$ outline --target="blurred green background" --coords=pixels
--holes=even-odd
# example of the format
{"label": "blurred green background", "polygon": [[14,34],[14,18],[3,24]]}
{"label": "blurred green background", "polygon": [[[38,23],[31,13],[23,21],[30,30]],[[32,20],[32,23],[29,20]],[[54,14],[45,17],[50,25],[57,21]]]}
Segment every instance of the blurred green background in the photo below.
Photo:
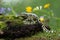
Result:
{"label": "blurred green background", "polygon": [[55,14],[55,16],[60,17],[59,13],[60,15],[60,7],[59,3],[60,5],[60,0],[25,0],[19,5],[21,6],[17,5],[20,7],[23,7],[24,10],[24,7],[29,6],[35,7],[38,6],[42,5],[42,6],[46,4],[46,3],[50,3],[51,5],[50,10],[53,10]]}
{"label": "blurred green background", "polygon": [[[50,6],[50,10],[53,10],[54,13],[55,14],[55,16],[60,17],[59,13],[60,14],[60,5],[59,4],[60,4],[60,0],[11,0],[9,1],[9,0],[0,0],[0,1],[4,1],[3,3],[0,2],[0,6],[8,7],[8,6],[10,7],[10,6],[13,7],[13,8],[16,12],[22,12],[25,11],[25,9],[27,6],[30,6],[33,7],[33,8],[37,6],[40,6],[41,5],[44,6],[45,4],[50,3],[52,5]],[[2,4],[2,5],[1,5]]]}

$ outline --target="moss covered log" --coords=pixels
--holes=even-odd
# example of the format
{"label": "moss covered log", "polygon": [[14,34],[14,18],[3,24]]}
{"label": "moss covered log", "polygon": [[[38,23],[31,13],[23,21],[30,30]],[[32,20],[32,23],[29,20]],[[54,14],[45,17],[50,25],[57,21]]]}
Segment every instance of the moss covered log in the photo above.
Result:
{"label": "moss covered log", "polygon": [[[35,21],[36,23],[32,23],[31,25],[30,23],[29,20],[25,21],[28,22],[27,24],[24,23],[25,20],[27,19],[27,17],[24,18],[23,16],[17,16],[17,17],[16,16],[11,16],[9,15],[9,16],[2,16],[3,18],[2,18],[3,20],[0,20],[0,23],[3,23],[0,25],[1,26],[0,29],[1,31],[0,31],[0,38],[5,38],[6,39],[6,38],[10,38],[12,40],[12,37],[14,39],[14,38],[20,38],[20,37],[29,37],[37,33],[37,32],[43,32],[42,24],[38,22],[37,20],[32,20]],[[1,32],[3,32],[2,34]],[[30,21],[32,21],[30,20]],[[29,24],[28,23],[29,23]],[[9,39],[8,40],[9,40]]]}

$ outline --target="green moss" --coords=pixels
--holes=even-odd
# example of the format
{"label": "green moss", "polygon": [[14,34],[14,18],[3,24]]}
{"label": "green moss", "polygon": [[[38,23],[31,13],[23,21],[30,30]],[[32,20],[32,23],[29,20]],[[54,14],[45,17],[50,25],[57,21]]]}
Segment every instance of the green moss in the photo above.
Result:
{"label": "green moss", "polygon": [[8,26],[4,23],[6,22],[0,21],[0,30],[3,30]]}

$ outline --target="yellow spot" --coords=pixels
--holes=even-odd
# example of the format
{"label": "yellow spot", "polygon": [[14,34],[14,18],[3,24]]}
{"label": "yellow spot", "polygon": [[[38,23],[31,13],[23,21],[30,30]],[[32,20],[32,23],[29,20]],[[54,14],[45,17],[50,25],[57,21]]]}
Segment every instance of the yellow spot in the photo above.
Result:
{"label": "yellow spot", "polygon": [[40,22],[44,22],[44,17],[41,17],[39,18]]}
{"label": "yellow spot", "polygon": [[32,7],[28,6],[27,8],[26,6],[26,12],[28,12],[28,13],[32,12]]}
{"label": "yellow spot", "polygon": [[50,4],[48,4],[50,3],[46,4],[45,3],[44,8],[49,8]]}

